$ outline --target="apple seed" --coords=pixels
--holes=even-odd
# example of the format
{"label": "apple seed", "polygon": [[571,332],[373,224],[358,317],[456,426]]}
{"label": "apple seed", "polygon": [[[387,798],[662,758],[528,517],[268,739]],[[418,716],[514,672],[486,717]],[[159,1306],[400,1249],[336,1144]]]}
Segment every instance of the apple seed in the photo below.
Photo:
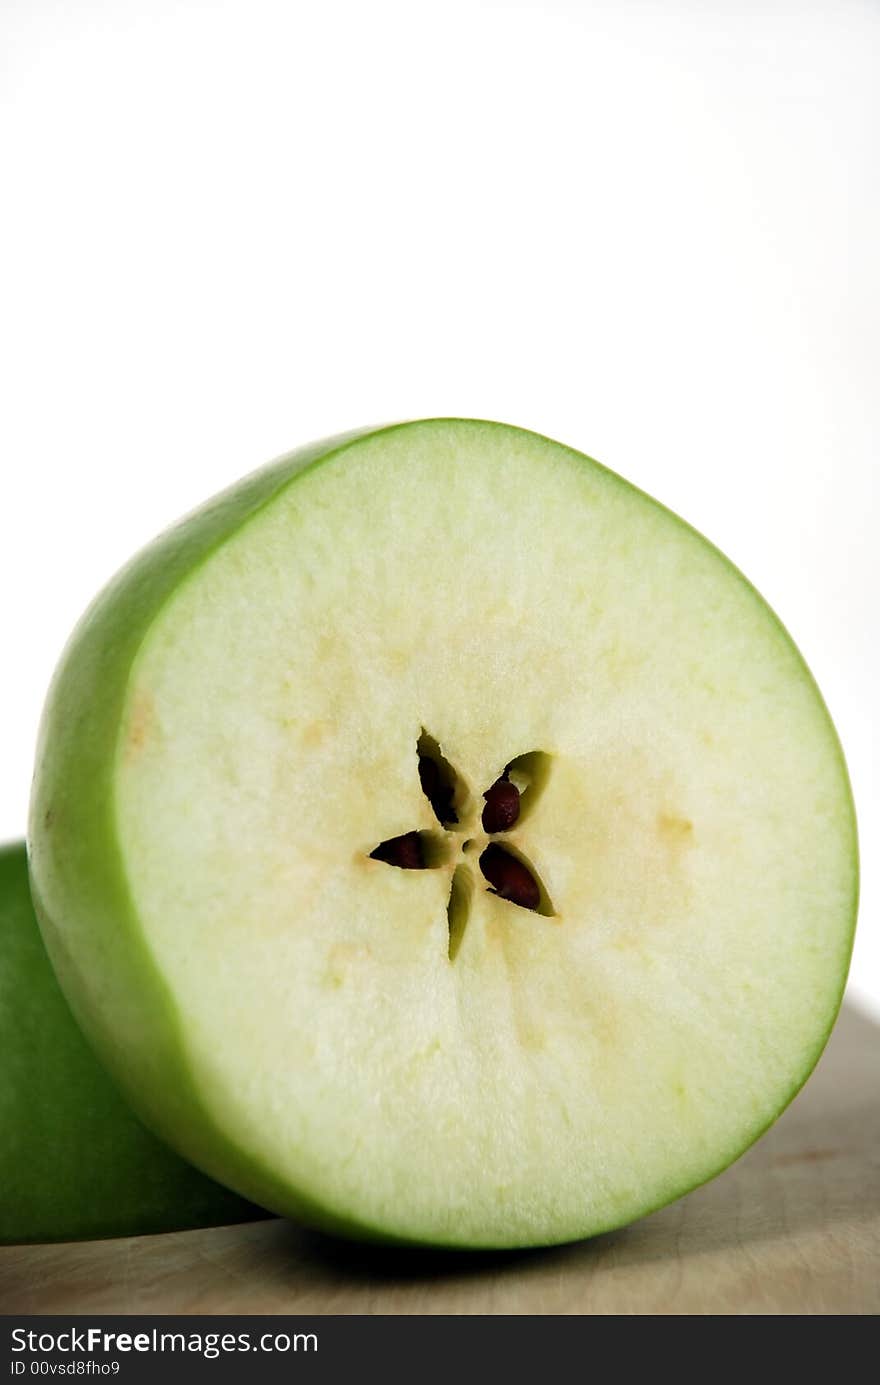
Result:
{"label": "apple seed", "polygon": [[453,807],[454,786],[443,774],[436,760],[428,755],[420,754],[418,764],[418,771],[422,790],[429,801],[437,819],[443,825],[456,824],[458,819]]}
{"label": "apple seed", "polygon": [[483,795],[486,803],[482,813],[482,824],[485,831],[490,834],[505,831],[512,827],[518,819],[520,811],[520,793],[516,786],[502,775]]}
{"label": "apple seed", "polygon": [[480,867],[484,876],[490,883],[498,896],[524,908],[537,911],[540,903],[540,891],[537,883],[523,862],[496,843],[491,843],[480,857]]}
{"label": "apple seed", "polygon": [[412,831],[380,843],[370,854],[372,858],[403,869],[425,869],[425,863],[422,845],[418,832]]}

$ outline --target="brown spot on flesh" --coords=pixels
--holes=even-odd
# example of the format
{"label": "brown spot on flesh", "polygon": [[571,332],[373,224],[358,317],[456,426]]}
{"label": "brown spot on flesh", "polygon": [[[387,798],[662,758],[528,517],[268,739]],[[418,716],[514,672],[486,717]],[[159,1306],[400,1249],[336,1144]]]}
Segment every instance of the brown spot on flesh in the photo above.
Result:
{"label": "brown spot on flesh", "polygon": [[303,748],[310,749],[315,748],[321,744],[328,734],[329,726],[326,721],[318,720],[305,725],[300,738]]}
{"label": "brown spot on flesh", "polygon": [[147,742],[154,733],[156,722],[155,700],[152,694],[145,690],[139,690],[133,695],[125,745],[126,756],[130,759],[137,758],[142,752]]}
{"label": "brown spot on flesh", "polygon": [[658,830],[661,836],[674,843],[684,844],[692,838],[694,829],[693,824],[689,819],[673,813],[661,812],[658,817]]}

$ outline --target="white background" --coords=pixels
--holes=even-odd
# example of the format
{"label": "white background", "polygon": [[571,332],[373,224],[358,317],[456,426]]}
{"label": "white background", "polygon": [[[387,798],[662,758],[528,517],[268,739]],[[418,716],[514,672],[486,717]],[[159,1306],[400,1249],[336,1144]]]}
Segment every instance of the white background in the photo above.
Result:
{"label": "white background", "polygon": [[813,667],[845,742],[860,813],[865,884],[852,990],[880,1011],[878,840],[878,519],[875,482],[880,434],[880,6],[874,3],[552,3],[318,3],[4,0],[0,22],[0,381],[2,676],[0,687],[0,839],[22,835],[38,709],[63,640],[87,601],[136,546],[215,490],[297,443],[363,423],[428,414],[474,414],[532,426],[595,455],[680,512],[730,554],[778,609]]}

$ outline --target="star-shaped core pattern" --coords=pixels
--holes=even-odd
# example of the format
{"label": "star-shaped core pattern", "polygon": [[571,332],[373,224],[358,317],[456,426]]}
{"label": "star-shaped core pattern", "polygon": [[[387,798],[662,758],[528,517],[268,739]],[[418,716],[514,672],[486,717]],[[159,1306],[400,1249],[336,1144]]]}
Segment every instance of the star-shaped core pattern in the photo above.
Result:
{"label": "star-shaped core pattern", "polygon": [[465,932],[475,880],[468,858],[478,852],[478,866],[489,892],[519,907],[551,918],[555,912],[536,870],[523,852],[505,837],[532,807],[543,788],[549,772],[550,756],[536,750],[512,760],[482,795],[484,802],[477,826],[475,802],[466,781],[443,756],[439,743],[423,730],[417,744],[419,781],[442,831],[412,831],[383,841],[368,854],[374,859],[404,870],[439,868],[456,859],[447,909],[450,959],[454,958]]}

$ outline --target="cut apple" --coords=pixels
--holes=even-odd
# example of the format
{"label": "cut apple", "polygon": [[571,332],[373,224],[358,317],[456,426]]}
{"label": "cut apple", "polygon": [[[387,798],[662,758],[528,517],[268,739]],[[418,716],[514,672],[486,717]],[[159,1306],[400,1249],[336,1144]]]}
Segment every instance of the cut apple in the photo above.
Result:
{"label": "cut apple", "polygon": [[853,809],[840,745],[811,675],[777,618],[735,568],[681,520],[592,460],[536,435],[490,423],[435,419],[319,443],[256,474],[157,541],[113,581],[85,617],[64,655],[44,712],[31,815],[32,881],[47,944],[72,1005],[144,1119],[193,1162],[259,1204],[350,1234],[447,1245],[508,1246],[567,1241],[622,1224],[696,1186],[732,1161],[781,1112],[815,1064],[839,1007],[853,936],[857,870]]}

